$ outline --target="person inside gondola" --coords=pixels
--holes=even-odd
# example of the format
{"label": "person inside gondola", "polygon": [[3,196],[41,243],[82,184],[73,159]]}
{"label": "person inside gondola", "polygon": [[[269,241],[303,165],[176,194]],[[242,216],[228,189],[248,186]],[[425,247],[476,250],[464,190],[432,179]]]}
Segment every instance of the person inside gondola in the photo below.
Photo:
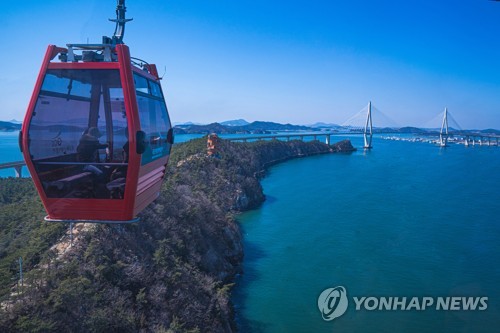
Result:
{"label": "person inside gondola", "polygon": [[109,146],[106,144],[102,144],[99,142],[99,138],[101,135],[99,129],[96,127],[91,127],[85,131],[81,138],[77,147],[77,158],[78,162],[83,162],[100,163],[99,149],[103,149]]}
{"label": "person inside gondola", "polygon": [[83,170],[92,173],[93,177],[91,182],[83,183],[78,196],[90,198],[105,198],[109,196],[109,192],[106,188],[105,183],[107,178],[105,171],[95,164],[101,163],[101,160],[99,156],[99,149],[109,148],[107,144],[98,142],[101,135],[101,133],[97,127],[89,127],[83,134],[76,148],[77,156],[77,161],[84,163]]}
{"label": "person inside gondola", "polygon": [[[109,146],[106,144],[101,144],[99,141],[101,134],[97,127],[91,127],[85,131],[82,136],[77,147],[77,161],[81,162],[100,163],[99,149],[103,149]],[[93,165],[89,164],[84,167],[84,171],[89,171],[93,173],[98,176],[100,176],[104,173],[99,168]]]}

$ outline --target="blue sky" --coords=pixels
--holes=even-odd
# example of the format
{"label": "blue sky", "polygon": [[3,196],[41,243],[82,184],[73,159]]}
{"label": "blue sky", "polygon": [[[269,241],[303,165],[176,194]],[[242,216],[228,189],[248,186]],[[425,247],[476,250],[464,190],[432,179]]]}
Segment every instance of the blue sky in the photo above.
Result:
{"label": "blue sky", "polygon": [[[307,124],[319,121],[341,123],[360,110],[371,100],[376,107],[400,125],[424,126],[446,107],[463,128],[500,128],[500,3],[485,0],[439,1],[263,1],[189,0],[153,1],[127,0],[127,16],[135,19],[126,26],[125,42],[130,46],[132,55],[157,64],[160,72],[165,74],[162,84],[173,123],[191,121],[205,123],[238,118]],[[106,19],[114,17],[116,0],[54,0],[38,1],[4,1],[0,15],[0,65],[0,120],[22,119],[47,45],[52,44],[63,46],[67,43],[99,42],[102,35],[112,35],[115,25]]]}

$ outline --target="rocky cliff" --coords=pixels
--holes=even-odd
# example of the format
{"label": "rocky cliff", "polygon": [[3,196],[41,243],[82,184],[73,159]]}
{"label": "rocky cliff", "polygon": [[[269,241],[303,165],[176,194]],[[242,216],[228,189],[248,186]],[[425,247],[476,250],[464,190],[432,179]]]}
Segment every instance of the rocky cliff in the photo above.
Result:
{"label": "rocky cliff", "polygon": [[[243,255],[241,234],[235,219],[235,213],[257,207],[265,199],[259,179],[267,166],[292,158],[353,149],[349,142],[328,146],[317,141],[306,143],[299,141],[272,141],[248,143],[232,143],[221,139],[218,157],[206,157],[206,140],[200,139],[175,146],[169,164],[167,180],[158,199],[141,214],[141,222],[133,225],[79,225],[75,227],[73,245],[69,241],[68,230],[60,225],[42,233],[47,223],[40,222],[43,211],[32,190],[26,190],[24,201],[36,203],[28,229],[25,246],[32,242],[39,244],[30,253],[30,260],[25,266],[24,287],[13,287],[0,296],[0,331],[12,332],[231,332],[235,330],[233,311],[229,299],[234,277],[240,270]],[[16,243],[17,234],[4,231],[0,236],[0,275],[15,278],[16,265],[2,265],[1,260],[16,258],[23,250],[21,245],[11,247],[12,242]],[[0,208],[0,227],[15,229],[16,204],[7,200]],[[0,180],[0,196],[9,196],[5,189],[21,181],[27,187],[26,180]],[[41,235],[51,239],[46,241],[32,240]]]}

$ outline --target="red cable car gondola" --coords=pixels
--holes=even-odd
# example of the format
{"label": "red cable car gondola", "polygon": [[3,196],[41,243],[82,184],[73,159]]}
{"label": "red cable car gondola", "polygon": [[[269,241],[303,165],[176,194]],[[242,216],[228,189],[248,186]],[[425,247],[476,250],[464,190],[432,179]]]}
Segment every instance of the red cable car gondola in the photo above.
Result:
{"label": "red cable car gondola", "polygon": [[173,142],[173,134],[156,67],[130,57],[129,48],[122,42],[125,22],[125,11],[124,0],[118,0],[116,28],[113,38],[103,37],[103,44],[67,44],[67,49],[49,45],[29,104],[20,135],[20,143],[27,166],[47,212],[46,221],[120,223],[137,222],[137,214],[158,196]]}

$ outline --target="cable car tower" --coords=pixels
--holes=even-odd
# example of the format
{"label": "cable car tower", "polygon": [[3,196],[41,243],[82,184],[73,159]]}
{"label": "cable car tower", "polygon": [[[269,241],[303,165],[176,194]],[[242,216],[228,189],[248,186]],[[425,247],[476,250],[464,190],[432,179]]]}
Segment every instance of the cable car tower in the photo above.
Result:
{"label": "cable car tower", "polygon": [[68,47],[48,46],[27,110],[20,134],[20,147],[36,188],[47,212],[46,221],[66,222],[129,223],[138,221],[137,215],[158,196],[165,173],[173,141],[173,133],[156,65],[131,57],[128,46],[123,43],[126,22],[132,20],[125,18],[125,0],[117,0],[115,30],[113,37],[102,37],[102,44],[67,44]]}

